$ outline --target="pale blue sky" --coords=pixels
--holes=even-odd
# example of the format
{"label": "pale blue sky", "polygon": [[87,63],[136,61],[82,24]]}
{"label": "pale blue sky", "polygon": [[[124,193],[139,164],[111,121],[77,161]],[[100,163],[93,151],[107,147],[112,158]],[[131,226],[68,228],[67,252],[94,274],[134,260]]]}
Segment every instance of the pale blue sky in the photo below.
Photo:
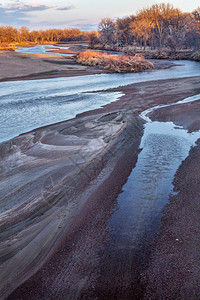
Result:
{"label": "pale blue sky", "polygon": [[110,17],[114,18],[126,16],[133,14],[138,10],[156,3],[168,2],[179,8],[183,11],[191,12],[200,5],[199,0],[172,0],[170,1],[144,0],[139,1],[133,0],[77,0],[13,0],[1,0],[0,5],[0,25],[10,25],[18,27],[25,25],[32,29],[58,28],[77,27],[81,29],[90,30],[96,29],[98,24],[103,17]]}

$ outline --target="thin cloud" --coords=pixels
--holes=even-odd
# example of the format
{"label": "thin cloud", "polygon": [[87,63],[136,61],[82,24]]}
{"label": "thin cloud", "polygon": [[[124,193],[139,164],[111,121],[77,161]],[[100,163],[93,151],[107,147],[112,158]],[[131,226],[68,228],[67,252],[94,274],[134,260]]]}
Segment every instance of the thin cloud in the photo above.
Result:
{"label": "thin cloud", "polygon": [[57,10],[64,11],[75,9],[75,5],[59,6],[50,6],[39,3],[32,3],[28,4],[24,2],[18,1],[16,2],[14,2],[10,3],[3,7],[6,11],[17,11],[24,12],[41,11],[51,9]]}
{"label": "thin cloud", "polygon": [[98,24],[86,24],[79,23],[75,24],[72,24],[74,25],[70,27],[79,28],[81,30],[88,31],[97,30],[98,26]]}
{"label": "thin cloud", "polygon": [[19,11],[24,12],[35,11],[39,11],[46,10],[52,7],[48,6],[46,6],[46,5],[38,3],[35,3],[27,4],[23,2],[18,2],[16,3],[11,3],[9,4],[5,7],[4,8],[9,11]]}
{"label": "thin cloud", "polygon": [[69,5],[67,6],[55,7],[56,10],[61,10],[62,11],[75,9],[76,8],[75,5]]}
{"label": "thin cloud", "polygon": [[[17,26],[18,27],[23,25],[30,26],[36,26],[38,27],[46,22],[47,23],[46,28],[51,24],[60,26],[63,21],[65,14],[71,10],[76,9],[75,5],[67,5],[63,6],[55,5],[49,6],[51,5],[45,5],[42,1],[35,3],[37,2],[30,1],[30,2],[22,0],[23,1],[17,0],[9,3],[1,4],[0,2],[0,26],[5,25]],[[53,15],[56,16],[49,21],[49,15]],[[66,20],[65,22],[66,26],[73,26],[73,24],[66,24]],[[78,20],[79,23],[82,20]],[[73,21],[71,22],[68,23],[74,23]],[[40,12],[42,13],[40,17]],[[60,16],[61,12],[63,14]]]}
{"label": "thin cloud", "polygon": [[26,16],[24,12],[18,11],[8,11],[4,8],[1,5],[0,7],[0,26],[5,25],[19,26],[25,25],[29,25],[29,21],[25,20],[24,21],[25,16]]}

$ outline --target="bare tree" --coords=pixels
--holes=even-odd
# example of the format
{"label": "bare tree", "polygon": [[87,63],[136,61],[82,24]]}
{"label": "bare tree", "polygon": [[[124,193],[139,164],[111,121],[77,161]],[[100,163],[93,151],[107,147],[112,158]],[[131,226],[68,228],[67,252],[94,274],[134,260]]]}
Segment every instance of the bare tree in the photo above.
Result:
{"label": "bare tree", "polygon": [[136,34],[141,41],[143,41],[144,50],[146,49],[147,41],[151,38],[152,34],[152,30],[154,27],[154,23],[151,17],[146,9],[144,9],[138,12],[137,17],[130,25],[132,32]]}
{"label": "bare tree", "polygon": [[119,18],[117,19],[115,28],[116,34],[116,39],[118,44],[128,45],[131,43],[132,39],[132,34],[131,25],[136,19],[136,17],[132,15],[131,16],[122,18],[121,19]]}
{"label": "bare tree", "polygon": [[114,43],[115,39],[115,24],[113,19],[109,18],[103,18],[100,23],[98,29],[100,33],[100,40],[104,43]]}

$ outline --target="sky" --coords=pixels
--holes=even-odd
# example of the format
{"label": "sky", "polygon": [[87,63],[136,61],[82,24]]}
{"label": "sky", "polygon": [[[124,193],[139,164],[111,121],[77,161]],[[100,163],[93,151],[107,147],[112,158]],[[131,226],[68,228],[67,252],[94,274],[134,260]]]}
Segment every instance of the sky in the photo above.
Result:
{"label": "sky", "polygon": [[120,17],[124,17],[135,13],[142,8],[150,6],[154,4],[163,2],[172,4],[175,8],[179,8],[184,12],[191,12],[199,6],[199,0],[166,0],[161,0],[160,1],[154,0],[77,0],[11,0],[0,0],[0,25],[10,25],[16,27],[27,26],[32,30],[36,29],[57,28],[63,28],[76,27],[82,30],[96,30],[98,25],[102,18],[107,17],[115,18]]}

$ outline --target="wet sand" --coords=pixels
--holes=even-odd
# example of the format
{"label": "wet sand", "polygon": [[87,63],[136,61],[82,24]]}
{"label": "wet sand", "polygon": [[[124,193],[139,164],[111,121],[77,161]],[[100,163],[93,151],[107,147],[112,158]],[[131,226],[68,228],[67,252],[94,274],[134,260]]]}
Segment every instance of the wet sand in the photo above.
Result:
{"label": "wet sand", "polygon": [[153,112],[150,116],[152,120],[165,121],[163,122],[171,121],[178,126],[180,126],[188,130],[188,132],[192,133],[194,131],[200,130],[200,109],[199,111],[200,103],[200,98],[199,101],[197,101],[180,105],[175,105],[171,107],[162,108]]}
{"label": "wet sand", "polygon": [[21,80],[43,79],[59,77],[66,77],[77,76],[90,75],[95,74],[103,72],[94,68],[90,68],[77,64],[73,59],[69,59],[61,55],[41,54],[28,54],[11,51],[0,51],[0,82],[6,81]]}
{"label": "wet sand", "polygon": [[[125,286],[123,281],[118,283],[118,276],[97,286],[98,279],[99,253],[102,244],[106,241],[107,231],[107,223],[116,205],[116,198],[137,160],[138,149],[143,132],[143,122],[137,114],[150,107],[160,104],[171,103],[196,94],[200,86],[200,77],[180,79],[159,81],[159,85],[154,82],[135,84],[112,90],[124,92],[124,96],[118,101],[107,105],[100,109],[78,115],[75,119],[44,127],[22,135],[0,145],[1,169],[0,177],[1,181],[0,188],[3,198],[1,204],[2,213],[0,223],[2,233],[1,237],[0,256],[2,266],[1,279],[1,299],[11,294],[8,299],[115,299],[136,299],[144,298],[145,287],[148,283],[141,281],[141,274],[148,267],[149,249],[148,243],[145,249],[136,249],[132,262],[135,272],[133,277],[127,276]],[[98,272],[90,273],[91,267]]]}

